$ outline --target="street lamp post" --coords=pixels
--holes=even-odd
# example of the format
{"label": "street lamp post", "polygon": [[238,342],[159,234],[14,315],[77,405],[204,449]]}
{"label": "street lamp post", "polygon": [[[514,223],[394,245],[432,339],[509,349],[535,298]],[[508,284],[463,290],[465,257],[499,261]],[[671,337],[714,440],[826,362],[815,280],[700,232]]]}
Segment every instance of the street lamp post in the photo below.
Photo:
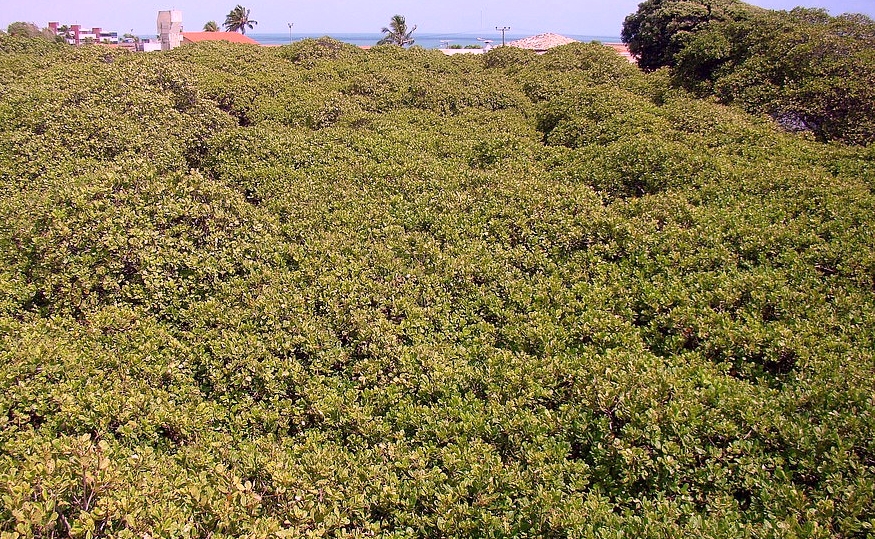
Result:
{"label": "street lamp post", "polygon": [[290,22],[288,23],[289,33],[289,42],[291,45],[292,41],[292,28],[294,23]]}
{"label": "street lamp post", "polygon": [[502,46],[505,46],[505,32],[511,29],[512,28],[504,26],[502,27],[498,27],[497,25],[496,30],[501,31],[502,35]]}

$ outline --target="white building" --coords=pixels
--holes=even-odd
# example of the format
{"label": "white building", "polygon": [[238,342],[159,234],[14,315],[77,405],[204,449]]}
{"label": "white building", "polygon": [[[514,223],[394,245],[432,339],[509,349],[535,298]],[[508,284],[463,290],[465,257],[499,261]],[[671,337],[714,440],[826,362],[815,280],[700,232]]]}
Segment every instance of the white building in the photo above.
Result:
{"label": "white building", "polygon": [[118,32],[107,32],[98,27],[87,29],[78,24],[60,26],[58,22],[53,21],[48,23],[48,29],[55,35],[63,37],[66,42],[71,45],[93,44],[100,43],[119,44]]}
{"label": "white building", "polygon": [[158,11],[157,27],[161,45],[161,50],[170,50],[179,46],[182,44],[182,11],[178,10]]}

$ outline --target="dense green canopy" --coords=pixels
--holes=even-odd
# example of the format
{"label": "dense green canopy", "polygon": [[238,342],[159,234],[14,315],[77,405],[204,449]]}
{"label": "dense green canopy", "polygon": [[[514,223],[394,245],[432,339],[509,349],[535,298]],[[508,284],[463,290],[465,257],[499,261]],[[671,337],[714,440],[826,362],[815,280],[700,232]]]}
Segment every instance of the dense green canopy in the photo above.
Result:
{"label": "dense green canopy", "polygon": [[735,103],[754,113],[766,113],[788,129],[811,132],[822,141],[837,140],[859,144],[875,142],[875,42],[875,21],[863,15],[846,14],[831,18],[825,10],[797,8],[789,12],[765,10],[734,0],[647,0],[625,20],[622,35],[641,68],[648,71],[669,67],[674,83],[704,97],[711,95],[723,103]]}
{"label": "dense green canopy", "polygon": [[875,21],[864,16],[850,15],[831,17],[823,11],[799,8],[789,12],[764,12],[747,20],[711,24],[691,39],[679,54],[673,74],[677,83],[703,96],[713,95],[725,103],[735,103],[753,112],[765,112],[790,129],[812,131],[820,140],[839,140],[860,144],[875,143]]}
{"label": "dense green canopy", "polygon": [[645,0],[638,6],[638,10],[625,18],[621,35],[624,42],[628,44],[630,52],[637,58],[640,67],[648,71],[675,64],[677,55],[683,48],[689,38],[712,22],[741,19],[763,10],[737,0]]}
{"label": "dense green canopy", "polygon": [[829,145],[782,131],[771,122],[673,89],[665,72],[645,74],[600,44],[573,44],[540,55],[509,47],[470,57],[383,45],[364,51],[326,38],[270,48],[211,42],[153,54],[58,46],[0,36],[0,485],[0,532],[11,537],[581,537],[866,537],[875,526],[875,230],[875,148]]}

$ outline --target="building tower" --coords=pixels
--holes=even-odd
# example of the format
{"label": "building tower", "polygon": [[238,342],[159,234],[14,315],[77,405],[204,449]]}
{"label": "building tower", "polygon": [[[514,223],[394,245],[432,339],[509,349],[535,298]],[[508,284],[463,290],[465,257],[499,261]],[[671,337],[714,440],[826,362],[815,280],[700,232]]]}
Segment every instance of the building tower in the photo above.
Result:
{"label": "building tower", "polygon": [[158,11],[157,27],[161,45],[161,50],[170,50],[181,45],[182,41],[182,11],[178,10]]}

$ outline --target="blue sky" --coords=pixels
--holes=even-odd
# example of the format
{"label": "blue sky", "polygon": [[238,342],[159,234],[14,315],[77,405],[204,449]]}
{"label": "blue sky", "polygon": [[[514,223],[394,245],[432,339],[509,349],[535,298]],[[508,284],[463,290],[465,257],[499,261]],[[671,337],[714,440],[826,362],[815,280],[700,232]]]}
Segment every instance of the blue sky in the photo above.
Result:
{"label": "blue sky", "polygon": [[[185,29],[193,31],[200,30],[205,22],[214,20],[221,24],[225,15],[239,2],[251,10],[251,17],[260,22],[252,33],[288,33],[288,22],[294,22],[294,33],[321,33],[378,32],[395,13],[401,14],[422,33],[485,33],[497,26],[510,26],[513,34],[532,34],[549,31],[565,34],[593,36],[618,36],[624,17],[635,11],[640,0],[611,0],[607,2],[592,0],[452,0],[433,1],[371,0],[365,2],[342,0],[322,0],[318,2],[296,2],[289,0],[160,0],[156,3],[152,0],[0,0],[0,28],[4,29],[11,21],[33,22],[42,27],[50,21],[94,27],[143,35],[155,34],[157,11],[165,9],[182,9]],[[875,19],[875,0],[753,0],[754,4],[773,9],[789,9],[795,6],[822,7],[834,15],[847,12],[865,13]]]}

